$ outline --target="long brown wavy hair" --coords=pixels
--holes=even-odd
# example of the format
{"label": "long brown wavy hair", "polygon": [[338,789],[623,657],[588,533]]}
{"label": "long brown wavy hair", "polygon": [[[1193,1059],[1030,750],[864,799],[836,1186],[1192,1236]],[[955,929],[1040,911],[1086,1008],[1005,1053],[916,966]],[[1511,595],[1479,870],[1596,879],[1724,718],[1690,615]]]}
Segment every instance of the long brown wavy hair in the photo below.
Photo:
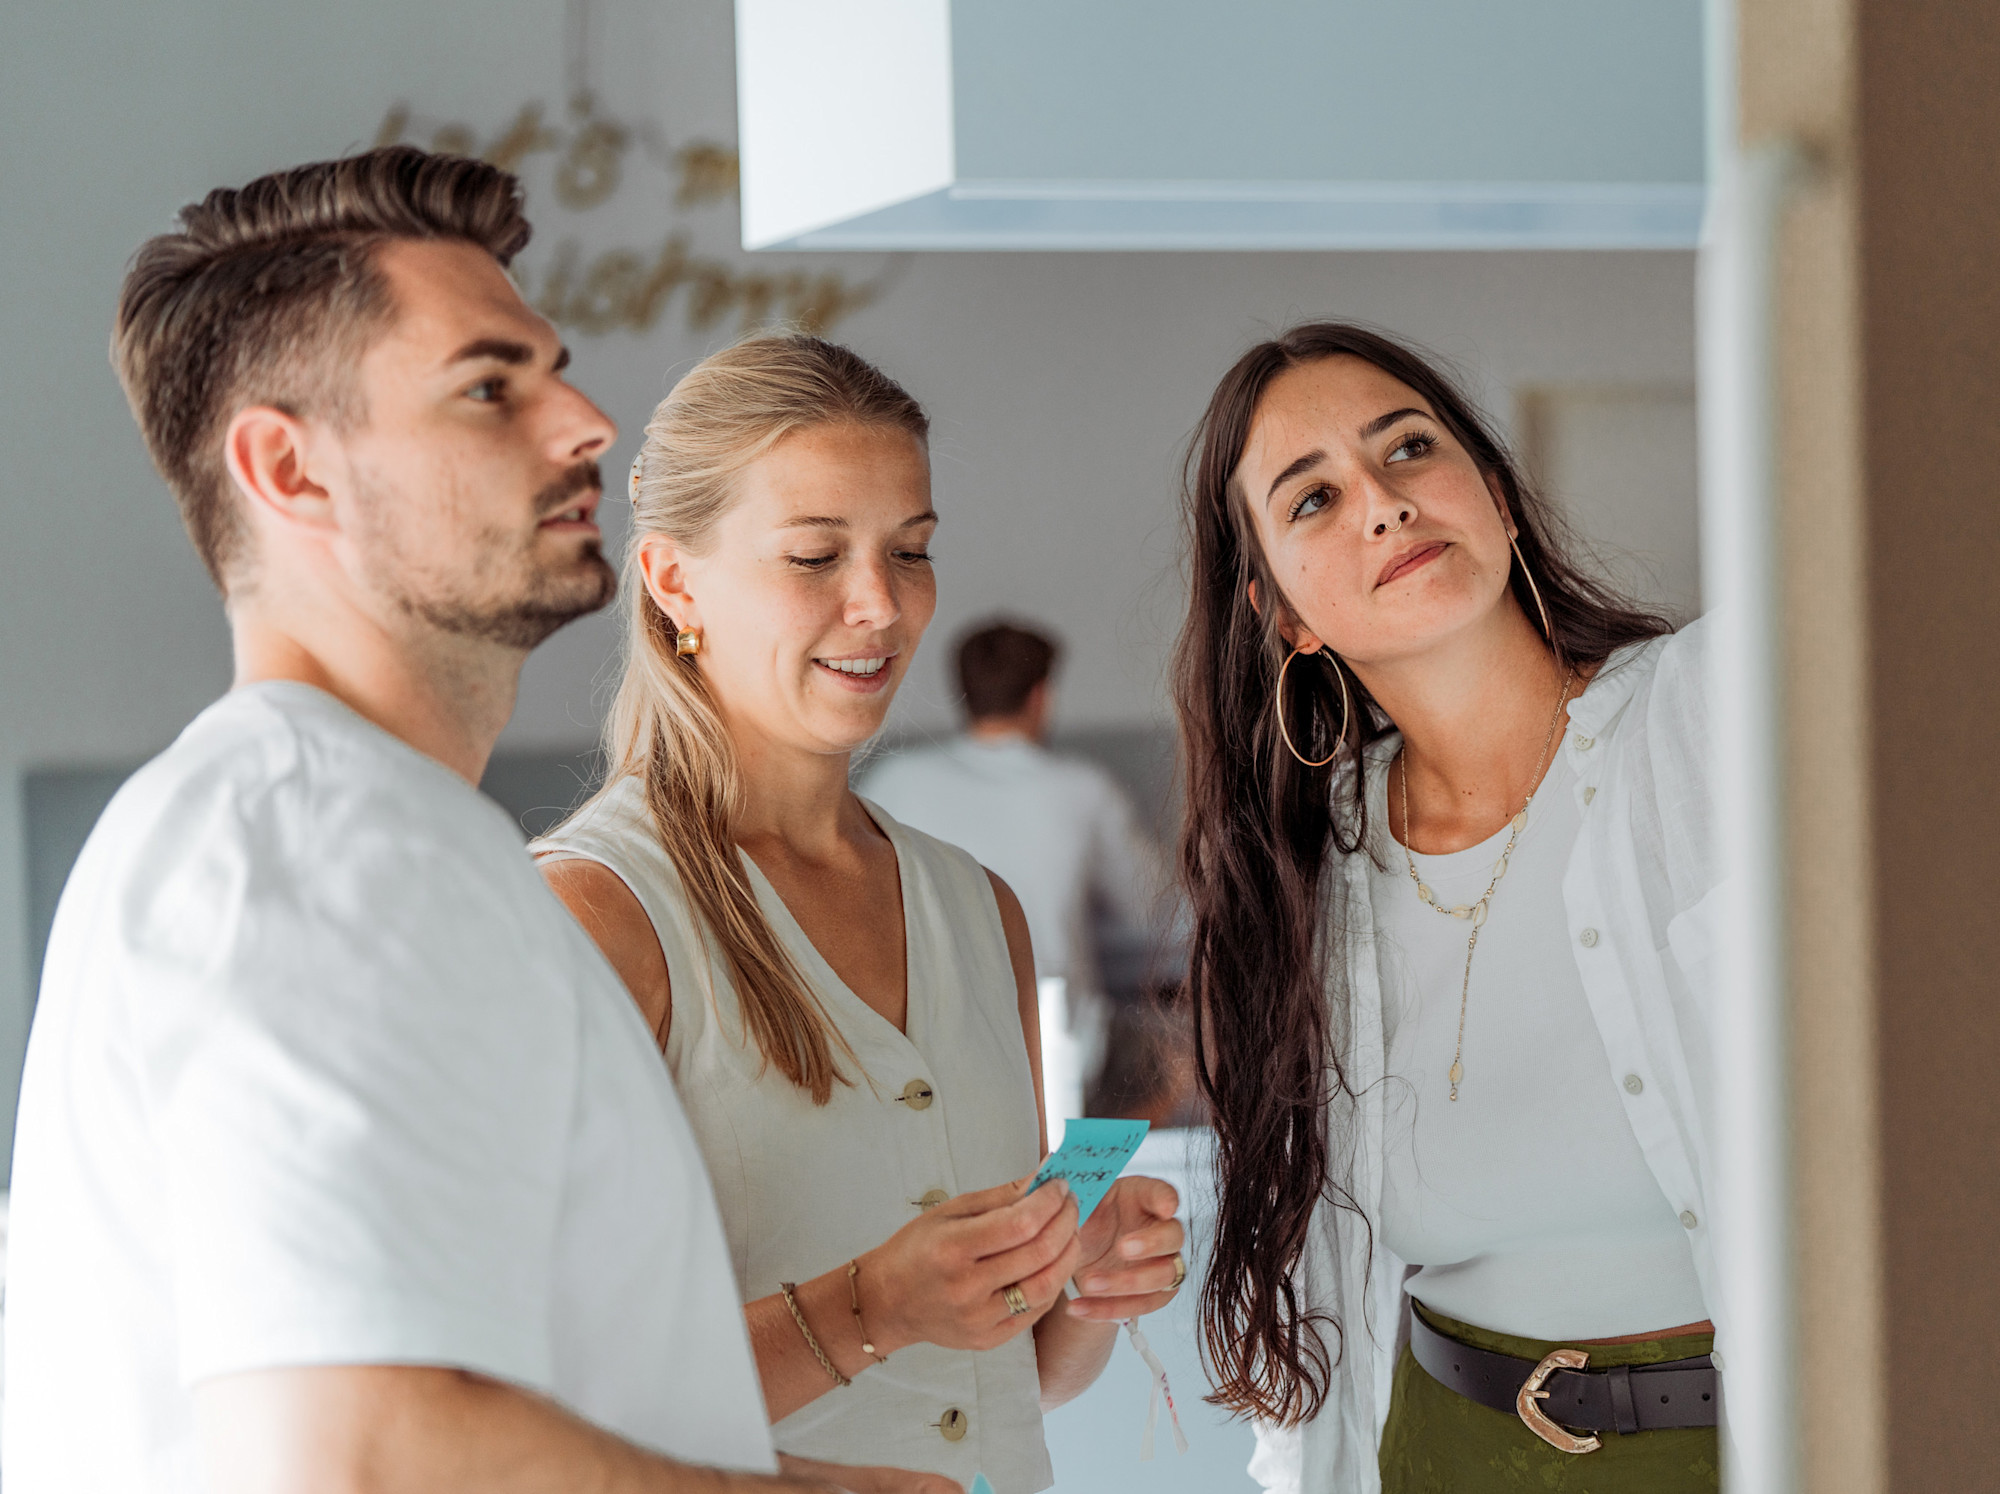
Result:
{"label": "long brown wavy hair", "polygon": [[[1179,862],[1194,915],[1188,986],[1194,1005],[1198,1081],[1212,1111],[1221,1187],[1211,1262],[1201,1293],[1202,1338],[1220,1406],[1291,1426],[1318,1414],[1350,1327],[1307,1305],[1294,1278],[1321,1199],[1335,1205],[1334,1228],[1369,1228],[1350,1191],[1345,1161],[1351,1138],[1329,1133],[1333,1102],[1352,1097],[1338,1048],[1335,1013],[1345,1011],[1345,939],[1338,899],[1322,907],[1322,880],[1331,856],[1361,854],[1367,835],[1361,752],[1392,727],[1350,670],[1345,677],[1354,702],[1344,740],[1334,743],[1341,685],[1330,668],[1297,669],[1287,679],[1288,725],[1304,756],[1334,760],[1309,769],[1283,745],[1272,706],[1278,671],[1289,650],[1275,626],[1285,600],[1255,539],[1245,495],[1234,477],[1263,394],[1279,373],[1329,357],[1357,356],[1411,387],[1502,492],[1519,530],[1518,549],[1537,580],[1559,656],[1580,669],[1600,663],[1617,648],[1671,631],[1672,623],[1628,602],[1572,559],[1574,540],[1455,382],[1414,350],[1362,326],[1314,321],[1250,348],[1221,380],[1190,443],[1183,474],[1191,596],[1173,680],[1188,798]],[[1509,581],[1513,598],[1540,632],[1540,614],[1518,563]],[[1251,584],[1274,605],[1251,606]]]}

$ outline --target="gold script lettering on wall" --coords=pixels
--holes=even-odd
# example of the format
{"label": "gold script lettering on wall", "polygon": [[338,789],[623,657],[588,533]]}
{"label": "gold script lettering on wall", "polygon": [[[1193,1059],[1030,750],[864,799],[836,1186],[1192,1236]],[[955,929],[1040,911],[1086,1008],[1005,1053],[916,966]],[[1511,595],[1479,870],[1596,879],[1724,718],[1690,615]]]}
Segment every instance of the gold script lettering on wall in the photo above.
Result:
{"label": "gold script lettering on wall", "polygon": [[477,157],[519,173],[537,156],[549,157],[552,195],[570,213],[587,213],[612,201],[623,189],[656,196],[670,226],[653,247],[589,249],[576,237],[561,238],[540,273],[514,267],[524,295],[552,322],[588,335],[651,330],[676,306],[688,329],[708,332],[734,313],[743,331],[777,320],[812,333],[825,333],[851,313],[879,299],[895,277],[895,266],[865,281],[832,271],[790,269],[770,272],[748,270],[693,251],[691,234],[672,219],[710,206],[734,202],[738,185],[738,155],[730,146],[699,138],[674,147],[656,126],[628,124],[598,111],[587,94],[572,102],[569,122],[551,122],[539,101],[523,105],[507,125],[485,137],[466,124],[422,119],[403,103],[389,109],[375,135],[376,146],[412,140],[436,151]]}

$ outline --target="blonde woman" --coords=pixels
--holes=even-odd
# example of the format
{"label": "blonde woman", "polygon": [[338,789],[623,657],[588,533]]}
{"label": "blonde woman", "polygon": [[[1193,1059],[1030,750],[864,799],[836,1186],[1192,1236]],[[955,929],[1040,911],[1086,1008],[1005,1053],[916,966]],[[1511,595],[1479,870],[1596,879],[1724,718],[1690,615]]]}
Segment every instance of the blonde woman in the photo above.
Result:
{"label": "blonde woman", "polygon": [[797,1457],[935,1471],[966,1486],[982,1470],[1000,1494],[1032,1494],[1052,1482],[1040,1414],[1088,1386],[1107,1360],[1119,1320],[1163,1306],[1185,1275],[1174,1189],[1157,1179],[1125,1179],[1079,1232],[1075,1204],[1057,1187],[1024,1191],[1047,1146],[1041,1115],[1035,978],[1026,925],[1015,894],[963,852],[902,826],[848,790],[849,755],[877,731],[935,608],[926,416],[904,390],[852,352],[809,337],[760,337],[711,357],[687,375],[653,415],[633,476],[634,536],[627,559],[628,663],[607,730],[610,775],[603,790],[536,848],[547,877],[623,977],[677,1081],[719,1196],[777,1445]]}

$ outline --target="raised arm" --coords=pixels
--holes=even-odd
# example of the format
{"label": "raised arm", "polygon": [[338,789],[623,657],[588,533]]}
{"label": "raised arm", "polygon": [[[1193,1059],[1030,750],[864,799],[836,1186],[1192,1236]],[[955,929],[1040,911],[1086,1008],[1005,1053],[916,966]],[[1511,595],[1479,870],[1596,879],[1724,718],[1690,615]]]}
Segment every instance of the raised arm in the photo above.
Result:
{"label": "raised arm", "polygon": [[844,1485],[818,1478],[774,1477],[680,1464],[641,1449],[524,1390],[459,1370],[414,1366],[333,1366],[263,1370],[217,1377],[195,1387],[194,1401],[208,1487],[218,1494],[589,1494],[830,1494]]}
{"label": "raised arm", "polygon": [[[1182,1227],[1174,1216],[1179,1201],[1174,1188],[1159,1179],[1128,1177],[1114,1184],[1080,1233],[1077,1275],[1080,1295],[1048,1312],[1035,1326],[1042,1408],[1051,1411],[1085,1391],[1102,1371],[1115,1344],[1118,1322],[1161,1307],[1173,1296],[1174,1257],[1184,1243]],[[1021,1020],[1035,1084],[1037,1116],[1043,1116],[1037,988],[1029,928],[1018,898],[1003,880],[989,871],[1014,971]],[[1044,1121],[1042,1151],[1049,1151]]]}

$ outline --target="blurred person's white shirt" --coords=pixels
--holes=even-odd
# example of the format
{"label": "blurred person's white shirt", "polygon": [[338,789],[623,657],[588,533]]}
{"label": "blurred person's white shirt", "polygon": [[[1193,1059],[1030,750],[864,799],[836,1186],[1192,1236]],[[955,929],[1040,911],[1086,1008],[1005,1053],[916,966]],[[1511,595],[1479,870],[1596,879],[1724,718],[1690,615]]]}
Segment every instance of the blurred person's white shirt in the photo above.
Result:
{"label": "blurred person's white shirt", "polygon": [[5,1326],[4,1480],[7,1494],[203,1489],[190,1389],[209,1377],[291,1365],[410,1364],[458,1367],[529,1389],[642,1446],[692,1462],[773,1469],[766,1417],[720,1220],[701,1156],[644,1021],[600,953],[543,884],[506,814],[450,771],[306,684],[266,682],[227,695],[120,791],[88,841],[60,902],[28,1055],[18,1124]]}
{"label": "blurred person's white shirt", "polygon": [[1108,929],[1151,942],[1164,917],[1165,868],[1130,801],[1109,773],[1090,761],[1055,753],[1020,735],[986,738],[963,735],[946,743],[895,754],[866,769],[856,788],[895,818],[966,850],[1014,889],[1028,922],[1042,994],[1045,1082],[1054,1145],[1064,1116],[1081,1114],[1081,1088],[1098,1064],[1107,1020],[1098,933]]}

